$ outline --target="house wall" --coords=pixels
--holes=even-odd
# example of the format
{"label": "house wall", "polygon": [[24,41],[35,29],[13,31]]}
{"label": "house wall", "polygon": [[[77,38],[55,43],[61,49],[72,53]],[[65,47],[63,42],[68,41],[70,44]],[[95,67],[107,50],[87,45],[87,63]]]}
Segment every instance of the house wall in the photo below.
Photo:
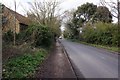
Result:
{"label": "house wall", "polygon": [[5,16],[7,20],[5,24],[2,25],[2,29],[3,33],[7,32],[9,30],[14,31],[15,29],[15,19],[16,21],[16,33],[19,33],[20,32],[20,28],[19,21],[16,19],[15,18],[14,14],[10,13],[7,9],[8,8],[4,8],[3,15],[4,16]]}
{"label": "house wall", "polygon": [[28,27],[29,26],[21,23],[20,24],[20,31],[23,31],[27,29]]}

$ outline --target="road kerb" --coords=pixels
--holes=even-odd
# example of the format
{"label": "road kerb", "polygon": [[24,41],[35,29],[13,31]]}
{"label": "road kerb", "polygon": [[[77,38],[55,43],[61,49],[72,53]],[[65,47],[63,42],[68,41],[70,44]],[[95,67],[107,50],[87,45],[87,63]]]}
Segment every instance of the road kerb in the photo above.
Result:
{"label": "road kerb", "polygon": [[58,41],[62,47],[63,52],[65,55],[70,65],[71,65],[71,69],[75,76],[76,76],[76,80],[78,80],[79,79],[76,72],[75,71],[71,61],[67,53],[67,52],[61,42],[58,40]]}

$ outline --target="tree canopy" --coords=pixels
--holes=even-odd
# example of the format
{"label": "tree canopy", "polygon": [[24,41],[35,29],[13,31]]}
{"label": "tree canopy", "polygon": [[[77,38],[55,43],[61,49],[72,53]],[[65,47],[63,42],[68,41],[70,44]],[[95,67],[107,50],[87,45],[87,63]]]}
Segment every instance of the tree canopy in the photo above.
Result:
{"label": "tree canopy", "polygon": [[107,22],[112,22],[112,17],[111,13],[107,7],[103,6],[99,6],[96,11],[95,16],[94,14],[94,19],[97,21],[106,22],[109,23]]}
{"label": "tree canopy", "polygon": [[86,24],[88,23],[92,26],[94,27],[94,24],[98,22],[109,23],[113,22],[112,21],[112,15],[108,8],[104,6],[99,6],[92,4],[94,3],[88,3],[88,2],[78,7],[77,10],[75,10],[72,16],[73,18],[72,19],[67,21],[66,26],[69,30],[67,30],[71,32],[69,33],[72,33],[73,36],[74,34],[73,38],[77,38],[75,37],[79,38],[80,32],[80,27],[82,27],[86,25],[87,26]]}
{"label": "tree canopy", "polygon": [[58,1],[54,0],[52,1],[47,1],[49,2],[44,1],[42,2],[36,1],[33,3],[29,3],[30,7],[31,6],[30,10],[29,10],[27,15],[29,16],[27,17],[33,21],[33,23],[43,24],[42,25],[48,26],[52,29],[53,33],[57,36],[60,36],[61,32],[60,30],[61,22],[60,14],[58,14],[59,9],[59,5],[60,3]]}
{"label": "tree canopy", "polygon": [[77,9],[75,14],[74,15],[76,18],[81,19],[81,18],[85,20],[83,21],[89,21],[92,17],[96,11],[97,7],[97,5],[95,5],[92,3],[87,3],[85,4],[84,4],[78,7],[78,9]]}

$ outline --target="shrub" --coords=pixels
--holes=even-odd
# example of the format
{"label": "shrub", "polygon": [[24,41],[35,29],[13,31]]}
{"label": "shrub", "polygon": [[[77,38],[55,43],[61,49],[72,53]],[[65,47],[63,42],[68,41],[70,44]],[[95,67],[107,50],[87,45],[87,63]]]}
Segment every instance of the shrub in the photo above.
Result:
{"label": "shrub", "polygon": [[69,39],[72,38],[72,35],[69,30],[66,29],[63,34],[65,36],[63,37]]}
{"label": "shrub", "polygon": [[49,27],[42,25],[38,25],[34,24],[34,25],[29,26],[29,28],[27,29],[25,33],[25,37],[26,41],[32,42],[33,45],[37,47],[41,46],[45,46],[49,47],[52,43],[54,38],[53,33],[50,27]]}
{"label": "shrub", "polygon": [[15,78],[20,78],[31,77],[34,73],[37,67],[41,62],[42,64],[42,62],[45,58],[46,54],[47,56],[47,51],[43,49],[42,49],[38,51],[33,54],[29,54],[27,53],[23,55],[13,58],[9,59],[9,61],[4,64],[3,67],[3,75],[2,73],[3,78],[12,78],[10,79]]}
{"label": "shrub", "polygon": [[93,25],[97,28],[93,28],[93,26],[88,24],[86,26],[83,30],[83,34],[82,34],[84,41],[90,43],[103,45],[116,46],[118,45],[118,36],[119,38],[118,31],[118,26],[117,28],[116,24],[108,23],[104,23],[100,22]]}
{"label": "shrub", "polygon": [[2,37],[3,41],[6,41],[4,42],[9,43],[13,41],[14,39],[14,35],[12,31],[10,29],[8,32],[4,33]]}

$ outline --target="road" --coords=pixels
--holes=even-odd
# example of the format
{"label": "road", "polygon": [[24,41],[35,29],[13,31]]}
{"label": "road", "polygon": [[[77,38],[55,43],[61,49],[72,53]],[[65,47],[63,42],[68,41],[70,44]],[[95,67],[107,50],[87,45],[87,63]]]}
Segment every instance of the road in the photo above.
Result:
{"label": "road", "polygon": [[60,40],[67,52],[70,59],[72,63],[76,68],[77,69],[78,69],[80,73],[76,73],[79,75],[80,74],[81,76],[81,73],[84,77],[85,78],[118,78],[118,55],[112,53],[106,50],[93,47],[89,46],[74,42],[69,41],[62,39],[64,40]]}

